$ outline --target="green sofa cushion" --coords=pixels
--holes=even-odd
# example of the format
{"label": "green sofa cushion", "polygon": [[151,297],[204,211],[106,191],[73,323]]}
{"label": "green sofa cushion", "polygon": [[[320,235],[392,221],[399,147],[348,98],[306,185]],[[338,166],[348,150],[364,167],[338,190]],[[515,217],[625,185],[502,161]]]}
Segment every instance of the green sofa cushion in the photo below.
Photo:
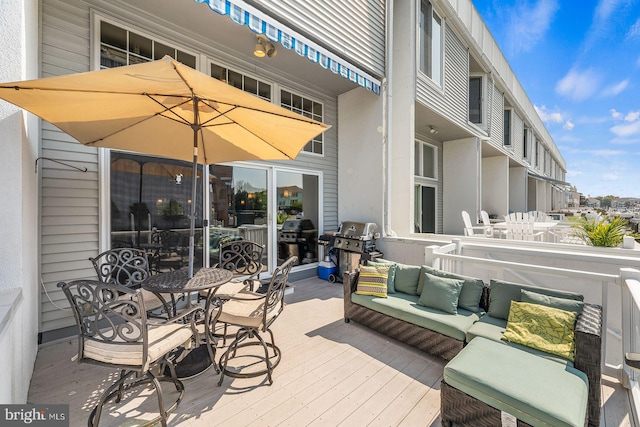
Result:
{"label": "green sofa cushion", "polygon": [[396,292],[402,292],[409,295],[419,295],[417,292],[418,285],[421,268],[420,266],[416,266],[397,263],[396,271],[395,273],[394,288]]}
{"label": "green sofa cushion", "polygon": [[424,278],[422,272],[426,272],[438,276],[446,278],[463,280],[464,282],[458,301],[458,306],[473,312],[479,313],[483,311],[479,304],[484,286],[483,280],[467,276],[452,273],[435,269],[428,266],[424,265],[420,267],[422,271],[419,278],[417,293],[419,295],[421,294],[424,284]]}
{"label": "green sofa cushion", "polygon": [[466,332],[479,317],[478,314],[463,309],[459,309],[457,314],[448,314],[436,309],[424,307],[418,304],[419,297],[400,293],[391,294],[386,298],[376,297],[351,293],[352,303],[366,307],[384,314],[419,326],[459,340],[464,342]]}
{"label": "green sofa cushion", "polygon": [[514,347],[527,352],[562,364],[573,368],[574,364],[572,362],[564,358],[519,344],[510,342],[502,341],[502,337],[506,329],[507,321],[503,319],[495,318],[487,314],[485,314],[475,323],[469,328],[466,334],[466,341],[469,342],[478,337],[482,337],[502,344],[508,346]]}
{"label": "green sofa cushion", "polygon": [[511,301],[520,301],[521,293],[522,289],[546,295],[579,301],[584,301],[583,295],[577,293],[538,287],[491,279],[490,286],[490,300],[488,312],[491,316],[507,320]]}
{"label": "green sofa cushion", "polygon": [[430,274],[426,272],[422,272],[421,277],[424,283],[423,288],[418,303],[423,306],[438,309],[450,314],[457,314],[458,302],[459,296],[464,282],[461,280],[446,278]]}
{"label": "green sofa cushion", "polygon": [[496,342],[479,337],[473,340],[445,366],[443,377],[447,384],[499,410],[506,412],[531,425],[547,425],[561,427],[569,427],[584,426],[587,408],[588,392],[588,380],[584,373],[574,368],[568,367]]}
{"label": "green sofa cushion", "polygon": [[582,312],[584,306],[584,302],[570,299],[560,298],[529,291],[522,289],[520,302],[539,304],[548,307],[574,312],[578,314]]}

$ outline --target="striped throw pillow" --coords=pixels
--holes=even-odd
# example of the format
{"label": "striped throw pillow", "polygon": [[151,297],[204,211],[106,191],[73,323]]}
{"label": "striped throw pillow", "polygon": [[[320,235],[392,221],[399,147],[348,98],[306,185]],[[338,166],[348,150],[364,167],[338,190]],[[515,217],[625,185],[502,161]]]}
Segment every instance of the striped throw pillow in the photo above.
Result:
{"label": "striped throw pillow", "polygon": [[387,298],[387,283],[389,270],[389,266],[360,266],[360,270],[358,280],[356,287],[356,294],[369,295]]}

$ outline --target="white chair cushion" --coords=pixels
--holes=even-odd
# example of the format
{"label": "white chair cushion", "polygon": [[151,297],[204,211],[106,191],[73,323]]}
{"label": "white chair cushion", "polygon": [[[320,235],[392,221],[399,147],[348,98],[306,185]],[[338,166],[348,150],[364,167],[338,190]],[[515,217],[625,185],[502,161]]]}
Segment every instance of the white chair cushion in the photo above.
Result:
{"label": "white chair cushion", "polygon": [[[172,323],[172,324],[148,326],[148,338],[149,344],[147,361],[143,361],[142,358],[143,343],[127,344],[120,340],[116,340],[109,342],[94,340],[85,340],[83,357],[106,363],[121,365],[138,366],[149,364],[157,360],[170,351],[189,342],[192,337],[192,332],[189,324],[180,324]],[[137,327],[133,330],[139,331]]]}
{"label": "white chair cushion", "polygon": [[[227,323],[243,327],[258,328],[262,327],[263,315],[263,311],[265,302],[264,295],[246,292],[242,293],[247,297],[262,297],[259,299],[246,300],[238,299],[232,299],[226,302],[222,306],[222,312],[217,322]],[[276,315],[278,306],[275,306],[267,316],[268,320]]]}

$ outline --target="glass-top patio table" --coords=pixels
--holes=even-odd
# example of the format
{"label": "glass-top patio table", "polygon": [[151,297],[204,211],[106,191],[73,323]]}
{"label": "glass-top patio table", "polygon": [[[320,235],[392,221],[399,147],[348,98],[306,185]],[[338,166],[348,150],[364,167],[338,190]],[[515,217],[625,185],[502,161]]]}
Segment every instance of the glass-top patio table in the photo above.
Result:
{"label": "glass-top patio table", "polygon": [[159,294],[187,294],[187,305],[191,307],[191,292],[198,292],[204,290],[209,291],[205,307],[204,332],[206,340],[206,345],[200,345],[188,351],[184,350],[187,354],[180,358],[176,366],[176,373],[179,378],[188,378],[201,373],[214,363],[215,345],[211,339],[209,316],[210,308],[213,298],[218,287],[230,281],[233,276],[231,271],[219,268],[201,268],[195,272],[192,278],[188,277],[187,268],[154,275],[142,283],[142,289]]}

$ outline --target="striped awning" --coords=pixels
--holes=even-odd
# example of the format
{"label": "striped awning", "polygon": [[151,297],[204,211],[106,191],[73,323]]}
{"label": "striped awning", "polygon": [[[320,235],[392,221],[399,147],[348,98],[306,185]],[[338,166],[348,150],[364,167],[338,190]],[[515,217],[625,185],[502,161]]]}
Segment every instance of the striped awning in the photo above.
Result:
{"label": "striped awning", "polygon": [[270,42],[279,43],[287,49],[293,49],[296,53],[321,66],[379,95],[381,85],[380,81],[323,48],[256,9],[240,0],[193,0],[199,3],[206,3],[210,9],[221,15],[227,15],[235,23],[248,26],[255,34],[263,34]]}

